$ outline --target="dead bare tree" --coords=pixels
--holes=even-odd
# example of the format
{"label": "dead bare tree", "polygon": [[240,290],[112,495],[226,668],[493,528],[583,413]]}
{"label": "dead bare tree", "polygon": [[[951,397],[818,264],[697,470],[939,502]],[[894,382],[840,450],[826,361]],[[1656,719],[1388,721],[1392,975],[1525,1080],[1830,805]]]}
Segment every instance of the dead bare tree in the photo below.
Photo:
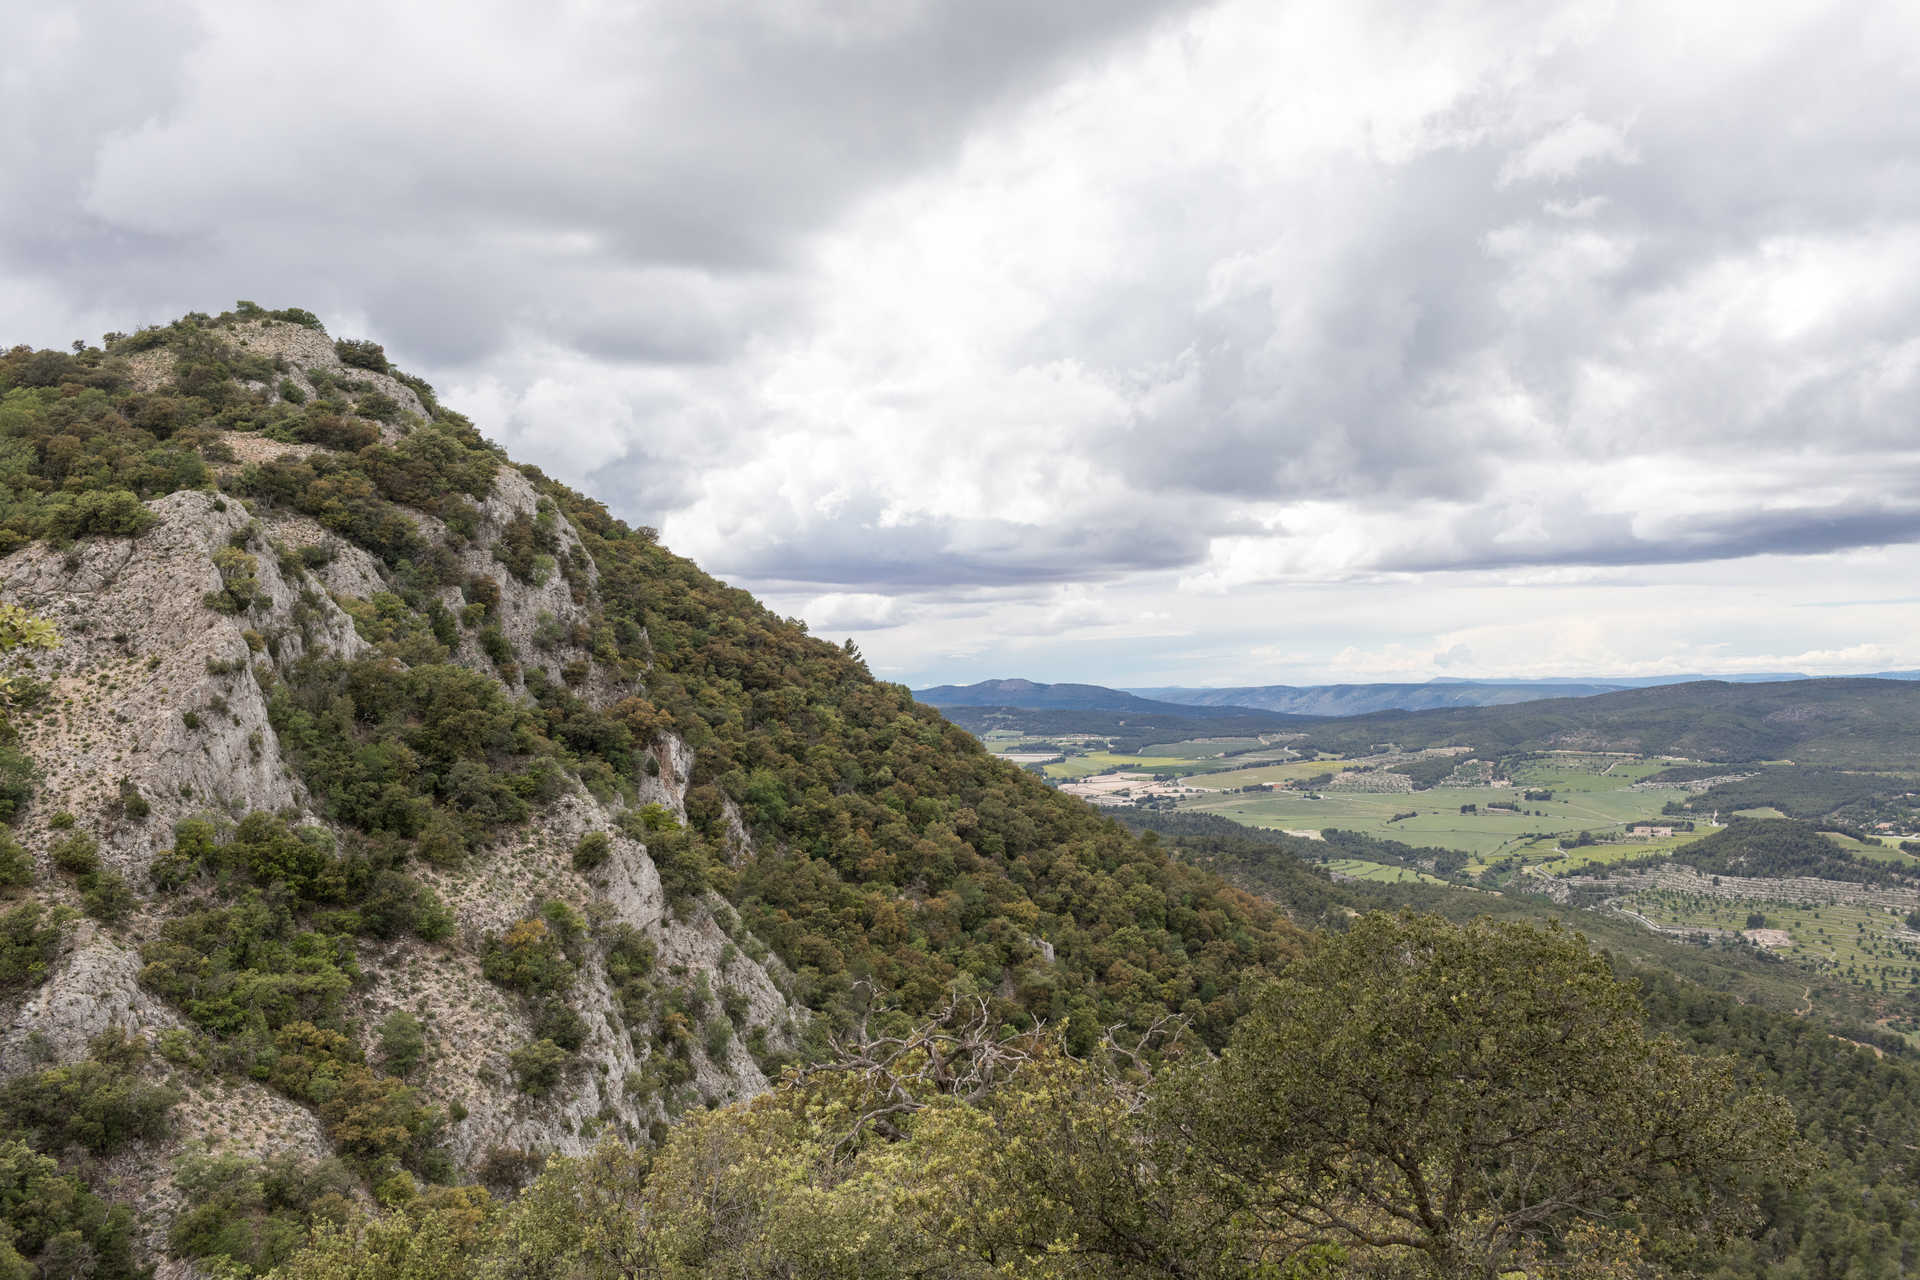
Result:
{"label": "dead bare tree", "polygon": [[1047,1036],[1044,1025],[1020,1033],[1006,1034],[985,999],[975,996],[954,998],[942,1010],[902,1034],[874,1034],[874,1018],[897,1012],[871,982],[855,984],[865,1000],[851,1032],[830,1038],[831,1057],[800,1069],[793,1078],[800,1086],[827,1076],[854,1081],[860,1101],[854,1123],[834,1149],[843,1154],[870,1128],[891,1142],[905,1137],[895,1121],[925,1107],[936,1096],[950,1096],[975,1104],[1035,1056]]}
{"label": "dead bare tree", "polygon": [[[853,1082],[858,1102],[854,1121],[834,1150],[845,1155],[869,1129],[891,1142],[905,1137],[896,1121],[924,1108],[934,1098],[947,1095],[975,1106],[1039,1054],[1055,1036],[1044,1022],[1024,1031],[1008,1033],[986,999],[978,996],[955,997],[940,1011],[900,1034],[875,1034],[874,1021],[899,1012],[871,982],[855,984],[864,999],[860,1013],[849,1033],[830,1038],[831,1057],[797,1070],[794,1084],[835,1077]],[[1158,1018],[1141,1033],[1129,1037],[1124,1022],[1106,1028],[1093,1060],[1130,1110],[1137,1111],[1143,1104],[1155,1061],[1183,1039],[1190,1020],[1182,1014]]]}

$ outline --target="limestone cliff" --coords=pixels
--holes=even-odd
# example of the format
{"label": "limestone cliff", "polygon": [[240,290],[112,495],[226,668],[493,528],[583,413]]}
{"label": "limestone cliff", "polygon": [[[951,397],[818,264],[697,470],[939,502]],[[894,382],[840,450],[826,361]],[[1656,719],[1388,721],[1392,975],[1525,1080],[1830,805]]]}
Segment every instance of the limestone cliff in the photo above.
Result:
{"label": "limestone cliff", "polygon": [[[310,659],[368,660],[375,651],[355,619],[396,598],[395,568],[311,516],[225,490],[247,464],[312,455],[316,445],[217,431],[202,446],[220,465],[215,483],[148,500],[151,523],[136,536],[32,542],[0,560],[0,596],[53,622],[60,648],[13,658],[8,670],[38,687],[34,705],[13,715],[19,742],[40,775],[14,834],[36,861],[36,897],[75,909],[45,980],[0,1003],[0,1073],[20,1073],[82,1058],[100,1033],[115,1030],[148,1042],[192,1026],[184,1011],[142,986],[142,949],[158,936],[172,906],[149,889],[154,862],[175,844],[178,823],[208,816],[224,825],[261,810],[346,842],[356,837],[311,788],[274,727],[270,693]],[[367,1061],[380,1060],[374,1029],[395,1010],[421,1019],[427,1048],[408,1080],[447,1119],[434,1139],[461,1171],[480,1170],[490,1158],[586,1150],[604,1133],[635,1140],[688,1105],[739,1098],[768,1084],[757,1058],[792,1044],[798,1016],[782,992],[785,970],[711,891],[670,904],[644,838],[619,817],[653,805],[684,825],[693,752],[666,731],[643,744],[646,766],[597,795],[571,776],[526,818],[485,830],[456,866],[421,865],[415,874],[454,914],[445,939],[361,937],[355,945],[359,976],[344,1009]],[[462,534],[423,509],[405,512],[446,561],[442,579],[495,586],[485,617],[512,659],[490,658],[474,625],[453,634],[448,656],[525,703],[529,679],[570,680],[579,699],[599,711],[645,691],[645,679],[610,669],[583,646],[596,580],[574,529],[516,468],[499,461]],[[663,1088],[648,1059],[667,1052],[657,1006],[624,1001],[611,988],[604,947],[583,943],[566,997],[584,1036],[557,1084],[533,1091],[517,1081],[510,1055],[536,1038],[526,1002],[482,973],[485,945],[553,901],[570,905],[598,936],[625,924],[651,945],[653,988],[698,990],[697,1018],[730,1022],[726,1033],[681,1035],[670,1048],[685,1060]],[[171,1142],[146,1147],[117,1171],[156,1240],[170,1217],[169,1173],[183,1151],[326,1156],[334,1147],[310,1106],[259,1080],[177,1069],[156,1055],[149,1070],[183,1088]],[[239,330],[239,346],[273,353],[284,394],[307,395],[346,372],[325,336],[295,324],[254,323]],[[134,890],[133,909],[110,923],[85,919],[80,890],[56,868],[49,850],[78,833],[94,837],[101,863]],[[505,530],[539,522],[548,554],[580,567],[520,580],[495,557]],[[379,429],[391,441],[425,425],[427,410],[410,387],[372,374],[401,411]],[[603,861],[577,869],[575,851],[592,832],[605,837]],[[172,362],[161,349],[139,371],[160,387]],[[460,585],[429,589],[452,612],[466,607]],[[235,576],[245,577],[243,608],[228,603]]]}

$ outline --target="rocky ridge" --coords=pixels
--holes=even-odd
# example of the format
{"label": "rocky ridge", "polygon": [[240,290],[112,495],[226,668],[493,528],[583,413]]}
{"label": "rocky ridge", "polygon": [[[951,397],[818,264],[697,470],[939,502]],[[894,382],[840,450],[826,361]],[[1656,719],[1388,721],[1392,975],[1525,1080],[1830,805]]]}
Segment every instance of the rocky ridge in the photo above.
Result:
{"label": "rocky ridge", "polygon": [[[67,929],[47,980],[0,1005],[0,1074],[83,1059],[93,1038],[112,1030],[150,1043],[186,1025],[179,1011],[143,988],[141,950],[164,920],[143,886],[182,819],[266,811],[345,834],[310,790],[273,727],[269,704],[272,686],[306,657],[364,658],[371,650],[350,612],[392,587],[393,569],[310,517],[210,489],[176,491],[145,503],[153,522],[138,538],[87,538],[63,548],[35,541],[0,560],[0,597],[54,623],[63,641],[55,651],[14,656],[10,671],[45,686],[36,708],[16,718],[20,742],[41,776],[16,835],[33,856],[44,899],[79,908],[79,897],[54,868],[49,849],[74,830],[95,837],[102,861],[138,891],[132,913],[111,925],[80,919]],[[575,780],[530,820],[495,830],[460,868],[424,868],[420,875],[457,921],[447,941],[361,939],[356,950],[363,981],[348,998],[366,1057],[378,1059],[373,1029],[384,1014],[402,1009],[422,1019],[430,1048],[413,1084],[448,1116],[442,1144],[458,1168],[475,1171],[499,1153],[584,1152],[607,1132],[636,1138],[690,1103],[741,1098],[768,1085],[747,1038],[775,1048],[791,1043],[802,1014],[781,993],[786,971],[715,893],[672,908],[646,844],[618,821],[618,810],[656,805],[684,824],[693,753],[675,734],[659,734],[629,798],[597,796]],[[599,950],[588,948],[568,1001],[585,1026],[585,1041],[564,1082],[542,1097],[516,1087],[509,1051],[534,1038],[525,1006],[482,972],[485,943],[546,902],[565,902],[596,926],[628,925],[650,942],[663,980],[729,994],[736,1035],[690,1038],[691,1079],[671,1092],[637,1089],[650,1030],[630,1025]],[[595,573],[574,529],[516,468],[501,463],[466,537],[421,509],[407,512],[426,539],[451,547],[459,578],[490,577],[500,588],[491,616],[518,660],[505,674],[470,628],[460,633],[451,660],[500,681],[519,699],[536,671],[556,683],[584,664],[576,694],[597,709],[644,689],[599,665],[574,639],[587,620]],[[332,1144],[309,1108],[254,1080],[175,1078],[187,1095],[174,1116],[174,1138],[124,1161],[115,1183],[137,1203],[155,1244],[175,1207],[169,1173],[182,1152],[331,1154]],[[313,395],[315,373],[338,378],[343,368],[325,334],[288,323],[242,325],[237,343],[280,360],[286,381]],[[527,583],[501,571],[493,550],[509,523],[538,520],[580,573]],[[208,603],[223,590],[222,550],[250,556],[252,605],[236,615]],[[383,374],[351,370],[403,405],[389,440],[425,424],[428,410],[411,388]],[[312,446],[228,432],[236,465],[312,453]],[[586,872],[572,866],[572,852],[590,832],[606,837],[606,861]],[[138,373],[160,386],[168,362],[149,358]],[[436,595],[452,611],[464,606],[460,587],[442,586]],[[748,836],[734,814],[733,843],[744,850]]]}

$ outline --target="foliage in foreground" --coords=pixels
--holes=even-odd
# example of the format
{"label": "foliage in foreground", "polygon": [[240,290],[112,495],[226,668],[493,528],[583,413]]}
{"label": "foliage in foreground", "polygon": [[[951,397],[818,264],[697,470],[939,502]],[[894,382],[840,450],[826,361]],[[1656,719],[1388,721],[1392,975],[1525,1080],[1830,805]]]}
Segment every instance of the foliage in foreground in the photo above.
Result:
{"label": "foliage in foreground", "polygon": [[416,1276],[879,1277],[1274,1276],[1468,1277],[1524,1268],[1533,1276],[1651,1275],[1686,1265],[1755,1224],[1763,1199],[1802,1177],[1806,1162],[1781,1099],[1735,1088],[1725,1065],[1645,1034],[1633,995],[1574,935],[1528,927],[1374,915],[1321,944],[1262,996],[1218,1057],[1200,1050],[1156,1075],[1117,1049],[1074,1059],[1046,1032],[1001,1037],[976,1003],[967,1017],[844,1042],[834,1063],[793,1074],[771,1095],[686,1121],[654,1155],[609,1145],[583,1160],[556,1158],[518,1200],[501,1205],[470,1189],[427,1191],[378,1218],[327,1227],[275,1274],[290,1280]]}
{"label": "foliage in foreground", "polygon": [[[1354,910],[1415,908],[1465,923],[1486,913],[1505,921],[1539,924],[1571,916],[1622,977],[1640,986],[1650,1031],[1674,1035],[1693,1050],[1732,1061],[1739,1084],[1779,1093],[1792,1104],[1802,1133],[1824,1166],[1800,1190],[1767,1198],[1762,1229],[1736,1242],[1700,1270],[1718,1280],[1817,1280],[1908,1275],[1920,1266],[1920,1212],[1911,1135],[1920,1131],[1920,1062],[1906,1040],[1870,1023],[1876,1011],[1849,996],[1849,988],[1741,947],[1694,947],[1659,938],[1636,925],[1510,890],[1500,895],[1420,883],[1336,883],[1301,859],[1322,854],[1320,848],[1280,832],[1242,827],[1208,814],[1129,815],[1129,821],[1168,833],[1174,852],[1270,898],[1298,921],[1339,930]],[[1422,852],[1377,841],[1355,855],[1389,863]],[[1818,1010],[1802,1015],[1810,991]]]}

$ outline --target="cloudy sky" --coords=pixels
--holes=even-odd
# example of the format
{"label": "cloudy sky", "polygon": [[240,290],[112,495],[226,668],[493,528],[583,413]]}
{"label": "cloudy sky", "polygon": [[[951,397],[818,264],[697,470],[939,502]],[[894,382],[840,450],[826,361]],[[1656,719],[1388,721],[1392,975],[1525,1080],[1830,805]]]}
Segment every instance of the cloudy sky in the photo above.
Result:
{"label": "cloudy sky", "polygon": [[498,440],[823,634],[857,638],[878,675],[917,684],[1010,675],[1130,685],[1920,667],[1920,9],[1909,3],[1539,3],[1097,0],[797,0],[431,4],[85,0],[12,14],[0,86],[0,341],[53,345],[247,299],[315,309],[338,335],[374,337]]}

